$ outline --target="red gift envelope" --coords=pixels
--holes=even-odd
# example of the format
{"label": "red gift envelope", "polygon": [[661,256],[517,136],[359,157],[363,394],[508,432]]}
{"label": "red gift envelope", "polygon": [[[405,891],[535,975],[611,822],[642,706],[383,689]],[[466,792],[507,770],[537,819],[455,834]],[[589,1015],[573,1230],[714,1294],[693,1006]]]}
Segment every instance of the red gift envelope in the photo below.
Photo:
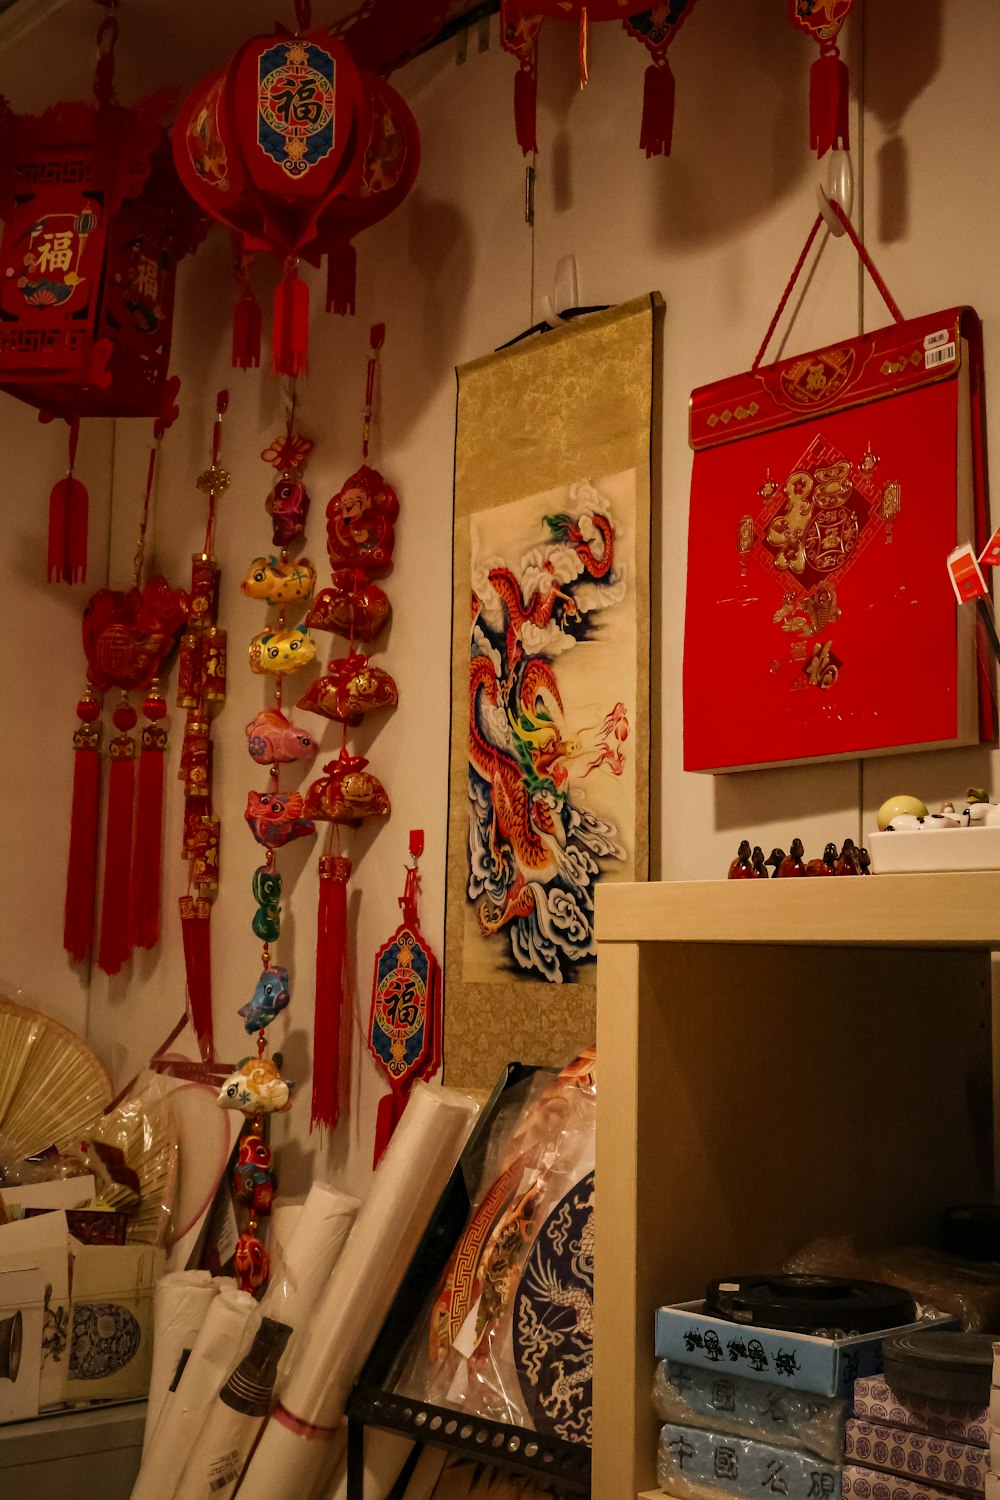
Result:
{"label": "red gift envelope", "polygon": [[960,610],[944,563],[958,542],[987,538],[985,474],[981,428],[982,342],[979,316],[966,307],[917,318],[700,388],[691,396],[690,441],[695,453],[691,489],[684,675],[684,765],[690,771],[724,771],[976,742],[980,739],[980,691],[973,611]]}

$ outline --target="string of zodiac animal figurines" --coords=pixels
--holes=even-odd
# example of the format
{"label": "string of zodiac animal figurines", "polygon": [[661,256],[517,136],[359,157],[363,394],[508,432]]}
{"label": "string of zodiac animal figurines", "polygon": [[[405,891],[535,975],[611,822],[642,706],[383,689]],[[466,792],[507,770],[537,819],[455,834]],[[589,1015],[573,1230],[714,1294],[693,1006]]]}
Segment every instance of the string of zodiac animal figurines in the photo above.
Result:
{"label": "string of zodiac animal figurines", "polygon": [[196,480],[197,489],[208,497],[204,548],[192,558],[191,606],[188,627],[181,644],[177,704],[186,711],[184,743],[178,776],[184,783],[182,858],[188,862],[187,892],[179,900],[190,1017],[204,1059],[213,1057],[211,949],[211,914],[219,888],[221,824],[213,809],[212,719],[226,699],[226,633],[218,624],[220,569],[214,553],[218,503],[230,486],[231,476],[220,464],[223,419],[228,407],[228,391],[218,392],[209,466]]}
{"label": "string of zodiac animal figurines", "polygon": [[[158,679],[190,612],[190,600],[183,590],[174,590],[162,576],[143,577],[158,453],[163,436],[177,416],[176,398],[180,381],[171,380],[160,416],[155,423],[133,567],[132,587],[127,591],[103,588],[90,597],[83,616],[82,635],[87,664],[87,686],[76,708],[80,724],[74,735],[74,771],[71,826],[64,918],[64,946],[77,963],[86,959],[94,942],[101,765],[100,744],[101,695],[118,690],[112,718],[117,734],[111,740],[98,963],[108,975],[118,974],[136,947],[151,948],[159,941],[163,806],[163,767],[167,748],[166,707]],[[142,708],[147,723],[141,732],[141,750],[132,734],[139,717],[129,698],[132,692],[145,693]]]}
{"label": "string of zodiac animal figurines", "polygon": [[292,557],[303,540],[310,501],[300,473],[314,445],[294,430],[296,401],[293,381],[286,430],[261,455],[280,473],[265,502],[274,552],[253,557],[240,588],[244,596],[267,606],[268,622],[249,644],[249,670],[273,684],[272,700],[246,726],[247,751],[255,765],[268,768],[267,787],[249,793],[244,820],[264,854],[252,877],[252,934],[260,943],[260,971],[251,999],[238,1011],[248,1036],[256,1036],[256,1057],[245,1058],[220,1090],[219,1105],[240,1110],[250,1122],[241,1139],[234,1177],[237,1200],[246,1205],[248,1218],[234,1255],[234,1275],[244,1291],[259,1292],[269,1278],[269,1256],[259,1233],[261,1219],[270,1215],[274,1187],[271,1149],[265,1128],[265,1116],[290,1108],[290,1093],[275,1060],[267,1057],[267,1029],[291,1001],[290,971],[275,960],[274,947],[280,941],[282,881],[277,853],[296,839],[315,835],[315,824],[303,816],[303,796],[281,786],[282,766],[314,760],[318,746],[310,734],[287,719],[283,706],[285,677],[314,660],[315,648],[304,624],[289,624],[288,612],[310,600],[317,574],[307,557]]}
{"label": "string of zodiac animal figurines", "polygon": [[358,645],[371,645],[387,625],[391,606],[385,593],[374,580],[391,571],[399,503],[394,489],[368,464],[379,351],[384,343],[385,327],[379,323],[371,329],[362,432],[362,466],[344,482],[327,507],[327,545],[333,580],[316,598],[306,622],[310,628],[331,632],[347,641],[346,654],[329,662],[327,674],[314,682],[297,706],[342,725],[340,755],[323,765],[324,774],[308,787],[304,816],[331,824],[320,861],[311,1127],[334,1129],[342,1113],[350,1055],[350,1023],[353,1013],[348,972],[347,889],[353,861],[345,854],[342,829],[357,829],[364,820],[389,816],[389,796],[363,756],[350,753],[347,731],[372,712],[394,707],[398,700],[396,684]]}

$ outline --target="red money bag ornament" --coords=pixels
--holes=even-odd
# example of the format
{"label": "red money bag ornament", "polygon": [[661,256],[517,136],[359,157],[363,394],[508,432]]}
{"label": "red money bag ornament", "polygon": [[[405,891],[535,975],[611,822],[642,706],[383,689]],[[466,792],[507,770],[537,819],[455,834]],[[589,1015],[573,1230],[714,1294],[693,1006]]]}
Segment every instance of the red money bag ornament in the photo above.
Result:
{"label": "red money bag ornament", "polygon": [[837,38],[854,0],[790,0],[790,14],[793,24],[813,38],[819,45],[820,55],[812,65],[810,76],[810,145],[820,159],[831,148],[849,149],[849,70],[840,55]]}
{"label": "red money bag ornament", "polygon": [[374,1060],[385,1071],[390,1089],[378,1108],[373,1166],[377,1166],[407,1104],[412,1085],[419,1079],[431,1079],[441,1063],[441,981],[439,963],[420,932],[418,920],[419,860],[424,848],[423,830],[410,832],[410,854],[414,863],[407,868],[404,895],[398,900],[404,917],[393,935],[379,950],[375,958],[371,1009],[367,1041]]}
{"label": "red money bag ornament", "polygon": [[[328,303],[341,311],[354,310],[352,235],[392,210],[413,184],[418,156],[418,138],[412,116],[400,97],[383,80],[361,76],[346,45],[324,29],[309,30],[309,4],[296,5],[302,34],[258,36],[244,43],[221,70],[196,87],[181,106],[173,135],[174,157],[180,177],[199,206],[240,234],[243,251],[270,250],[283,264],[284,272],[275,297],[272,352],[273,373],[295,375],[307,368],[309,307],[308,288],[299,275],[300,258],[316,265],[328,255]],[[250,266],[237,265],[242,291],[234,340],[235,363],[255,364]]]}
{"label": "red money bag ornament", "polygon": [[99,27],[95,101],[59,102],[37,117],[16,116],[0,105],[0,215],[4,222],[0,254],[0,388],[41,410],[41,420],[65,419],[70,428],[68,470],[50,494],[48,573],[50,580],[80,581],[86,577],[88,496],[74,470],[80,417],[160,416],[166,394],[177,259],[194,249],[207,224],[184,193],[174,171],[161,118],[169,111],[171,96],[167,90],[126,109],[114,94],[114,51],[119,22],[108,16]]}

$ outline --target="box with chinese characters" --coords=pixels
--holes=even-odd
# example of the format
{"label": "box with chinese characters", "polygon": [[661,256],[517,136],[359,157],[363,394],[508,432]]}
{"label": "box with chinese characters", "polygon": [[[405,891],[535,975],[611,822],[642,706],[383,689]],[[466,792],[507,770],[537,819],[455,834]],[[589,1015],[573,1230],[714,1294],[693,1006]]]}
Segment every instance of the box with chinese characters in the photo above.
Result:
{"label": "box with chinese characters", "polygon": [[655,1319],[655,1357],[685,1363],[701,1369],[726,1369],[745,1378],[830,1396],[850,1396],[856,1378],[882,1372],[882,1340],[912,1333],[955,1327],[955,1319],[933,1312],[919,1322],[902,1327],[837,1339],[739,1324],[703,1313],[703,1300],[657,1308]]}
{"label": "box with chinese characters", "polygon": [[928,1485],[910,1477],[869,1469],[859,1465],[849,1464],[844,1467],[842,1477],[842,1488],[843,1500],[953,1500],[951,1492]]}
{"label": "box with chinese characters", "polygon": [[974,1493],[983,1492],[986,1475],[989,1471],[989,1452],[983,1448],[901,1428],[885,1427],[853,1418],[847,1422],[845,1434],[845,1458],[862,1466],[905,1475],[942,1489]]}
{"label": "box with chinese characters", "polygon": [[715,1430],[806,1451],[832,1461],[842,1458],[844,1427],[850,1403],[843,1398],[785,1389],[771,1384],[747,1380],[724,1369],[706,1371],[680,1362],[660,1360],[654,1380],[654,1411],[662,1421]]}
{"label": "box with chinese characters", "polygon": [[708,1500],[720,1492],[765,1500],[774,1495],[785,1500],[839,1500],[841,1489],[841,1466],[800,1451],[726,1433],[670,1423],[662,1428],[658,1452],[658,1479],[663,1489],[682,1500]]}
{"label": "box with chinese characters", "polygon": [[989,1445],[989,1409],[983,1406],[895,1391],[883,1377],[875,1376],[858,1380],[855,1385],[853,1415],[865,1421],[894,1428],[903,1428],[984,1448]]}

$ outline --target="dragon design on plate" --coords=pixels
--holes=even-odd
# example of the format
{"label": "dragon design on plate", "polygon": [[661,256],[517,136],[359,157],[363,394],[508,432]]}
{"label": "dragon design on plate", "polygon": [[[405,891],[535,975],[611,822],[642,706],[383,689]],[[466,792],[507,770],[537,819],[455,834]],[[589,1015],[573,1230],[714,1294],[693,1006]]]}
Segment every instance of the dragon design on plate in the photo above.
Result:
{"label": "dragon design on plate", "polygon": [[568,507],[539,519],[539,543],[524,556],[516,573],[501,559],[474,559],[469,690],[469,868],[467,894],[483,936],[507,942],[512,963],[532,977],[555,983],[572,982],[579,965],[594,960],[593,889],[609,861],[627,859],[618,827],[586,805],[590,774],[619,777],[625,772],[629,719],[625,703],[606,704],[593,725],[569,727],[560,686],[559,662],[566,652],[598,637],[600,612],[623,602],[626,590],[625,569],[616,562],[616,525],[609,501],[589,481],[570,486]]}

